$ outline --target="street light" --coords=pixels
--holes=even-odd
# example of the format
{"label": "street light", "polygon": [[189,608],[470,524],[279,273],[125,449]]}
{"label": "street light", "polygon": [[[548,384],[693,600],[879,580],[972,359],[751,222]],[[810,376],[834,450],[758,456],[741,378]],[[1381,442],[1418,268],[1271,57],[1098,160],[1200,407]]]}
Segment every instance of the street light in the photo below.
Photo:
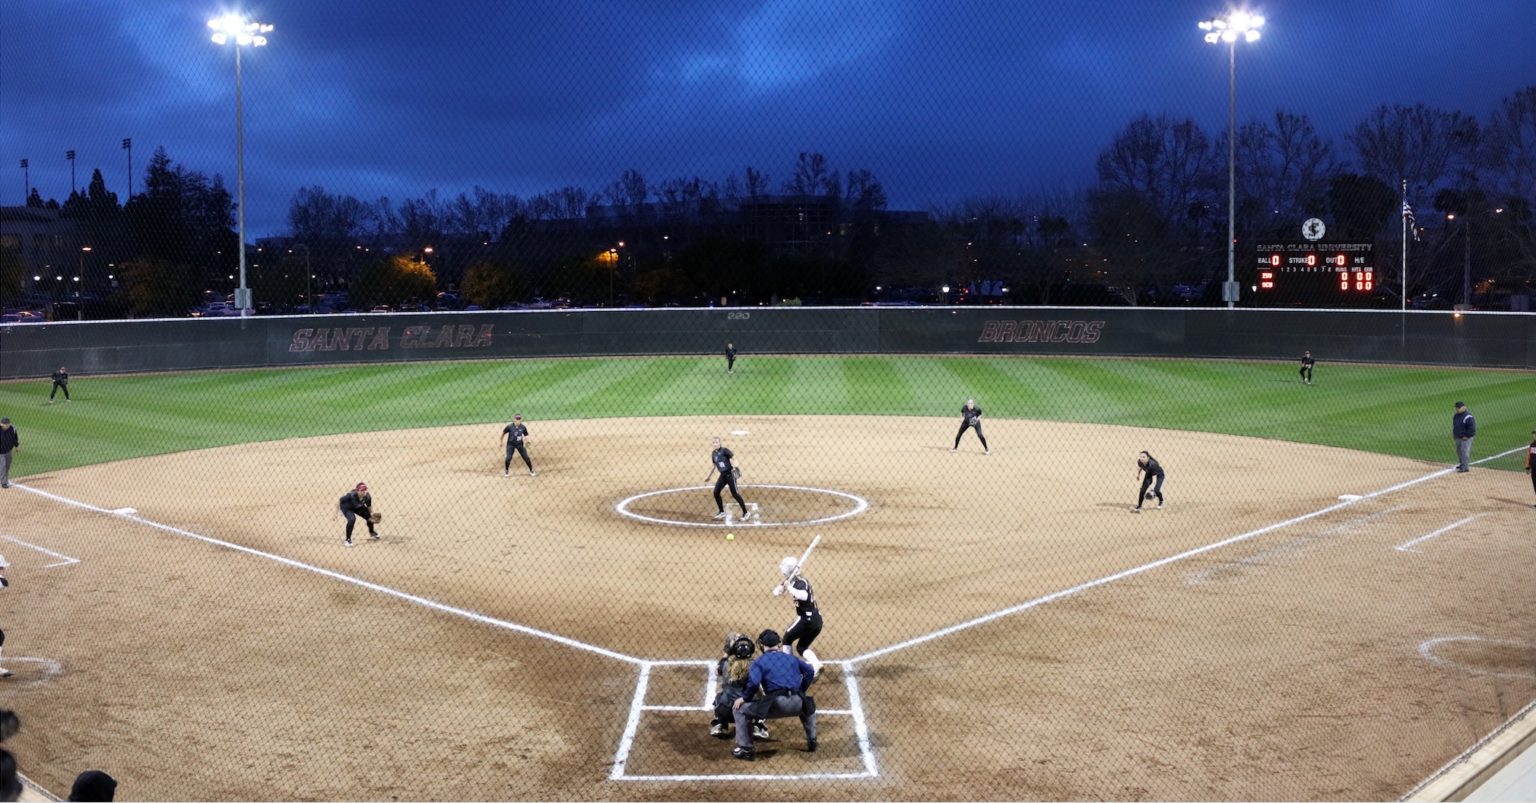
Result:
{"label": "street light", "polygon": [[1223,287],[1223,296],[1229,310],[1235,305],[1240,291],[1235,276],[1235,48],[1237,41],[1255,42],[1260,38],[1259,30],[1265,23],[1264,17],[1235,10],[1224,18],[1218,18],[1197,23],[1200,30],[1205,31],[1204,40],[1211,44],[1226,43],[1229,47],[1229,228],[1227,244],[1227,280]]}
{"label": "street light", "polygon": [[258,47],[267,45],[267,38],[263,34],[273,31],[273,25],[246,20],[242,15],[232,13],[208,21],[208,27],[214,31],[210,39],[219,46],[233,42],[235,47],[237,142],[237,173],[239,248],[239,286],[236,292],[235,305],[242,315],[249,315],[252,306],[250,291],[246,284],[246,268],[244,210],[243,127],[243,105],[241,71],[241,47],[246,46]]}

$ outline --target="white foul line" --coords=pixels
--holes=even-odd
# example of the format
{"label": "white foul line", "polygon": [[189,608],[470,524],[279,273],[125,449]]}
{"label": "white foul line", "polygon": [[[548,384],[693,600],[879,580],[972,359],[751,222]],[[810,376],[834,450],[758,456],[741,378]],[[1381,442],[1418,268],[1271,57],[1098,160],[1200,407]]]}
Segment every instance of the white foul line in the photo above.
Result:
{"label": "white foul line", "polygon": [[50,568],[69,565],[79,563],[79,559],[74,558],[54,552],[39,546],[25,542],[11,536],[0,536],[6,540],[24,547],[61,559],[61,562],[54,563],[45,565],[43,568]]}
{"label": "white foul line", "polygon": [[33,488],[14,484],[18,488],[54,501],[90,511],[117,516],[149,527],[265,559],[357,586],[434,610],[465,618],[486,625],[548,640],[570,647],[633,664],[643,664],[641,660],[594,645],[408,593],[300,561],[149,520],[134,514],[121,514],[93,505]]}
{"label": "white foul line", "polygon": [[[1387,495],[1451,473],[1455,468],[1446,468],[1382,489],[1365,494],[1358,498],[1341,501],[1318,510],[1234,536],[1036,598],[1023,603],[845,660],[850,665],[885,655],[975,627],[1101,586],[1116,582],[1167,565],[1253,538],[1355,505],[1361,501]],[[1529,447],[1521,446],[1473,462],[1478,464],[1507,456]]]}
{"label": "white foul line", "polygon": [[1472,521],[1481,514],[1474,514],[1427,534],[1394,547],[1395,551],[1406,552],[1420,552],[1412,547],[1416,544],[1436,537]]}

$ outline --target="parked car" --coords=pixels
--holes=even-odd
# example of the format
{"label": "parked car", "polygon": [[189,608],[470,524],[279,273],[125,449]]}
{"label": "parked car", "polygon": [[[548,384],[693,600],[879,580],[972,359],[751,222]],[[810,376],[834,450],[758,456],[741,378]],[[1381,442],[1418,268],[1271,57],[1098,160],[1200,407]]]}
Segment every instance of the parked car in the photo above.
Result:
{"label": "parked car", "polygon": [[232,303],[220,301],[213,301],[198,309],[194,309],[191,313],[192,317],[233,317],[239,315],[239,311]]}
{"label": "parked car", "polygon": [[388,313],[392,312],[391,308],[387,305],[377,305],[371,309],[370,313]]}

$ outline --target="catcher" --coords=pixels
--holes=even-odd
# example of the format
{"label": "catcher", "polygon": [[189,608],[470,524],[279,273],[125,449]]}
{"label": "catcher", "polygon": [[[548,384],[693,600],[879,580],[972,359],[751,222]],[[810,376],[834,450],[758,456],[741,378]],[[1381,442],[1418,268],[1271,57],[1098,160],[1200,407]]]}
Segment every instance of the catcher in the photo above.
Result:
{"label": "catcher", "polygon": [[732,466],[733,451],[723,446],[720,437],[713,437],[712,442],[713,450],[711,456],[712,467],[710,473],[706,478],[706,482],[718,471],[719,477],[714,486],[713,496],[717,506],[716,519],[725,519],[726,515],[721,490],[728,486],[732,496],[740,507],[743,520],[749,517],[747,506],[738,490],[737,483],[740,476],[740,469]]}
{"label": "catcher", "polygon": [[[720,682],[721,689],[714,699],[714,716],[710,724],[710,735],[717,738],[729,738],[734,717],[733,708],[735,701],[745,695],[748,677],[756,650],[753,637],[742,633],[728,633],[725,640],[723,653],[716,666],[716,674]],[[753,738],[763,740],[770,738],[768,730],[762,719],[753,719],[752,724]]]}
{"label": "catcher", "polygon": [[354,489],[348,492],[339,499],[338,514],[346,516],[345,546],[353,547],[352,534],[357,517],[362,517],[368,529],[370,540],[378,540],[380,537],[374,526],[382,520],[382,514],[372,510],[373,501],[366,483],[358,483]]}

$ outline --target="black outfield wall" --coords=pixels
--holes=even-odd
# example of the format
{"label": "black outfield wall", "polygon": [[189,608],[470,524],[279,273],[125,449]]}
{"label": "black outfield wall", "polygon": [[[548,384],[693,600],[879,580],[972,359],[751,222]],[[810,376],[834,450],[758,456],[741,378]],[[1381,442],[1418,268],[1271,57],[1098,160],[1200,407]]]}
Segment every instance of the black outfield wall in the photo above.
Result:
{"label": "black outfield wall", "polygon": [[46,376],[61,365],[76,373],[108,373],[341,363],[562,356],[719,353],[729,341],[744,353],[943,353],[1167,356],[1294,359],[1305,349],[1324,361],[1368,361],[1536,369],[1536,315],[1521,313],[1473,313],[1265,310],[1081,308],[882,308],[860,307],[474,312],[86,322],[0,326],[0,379]]}

